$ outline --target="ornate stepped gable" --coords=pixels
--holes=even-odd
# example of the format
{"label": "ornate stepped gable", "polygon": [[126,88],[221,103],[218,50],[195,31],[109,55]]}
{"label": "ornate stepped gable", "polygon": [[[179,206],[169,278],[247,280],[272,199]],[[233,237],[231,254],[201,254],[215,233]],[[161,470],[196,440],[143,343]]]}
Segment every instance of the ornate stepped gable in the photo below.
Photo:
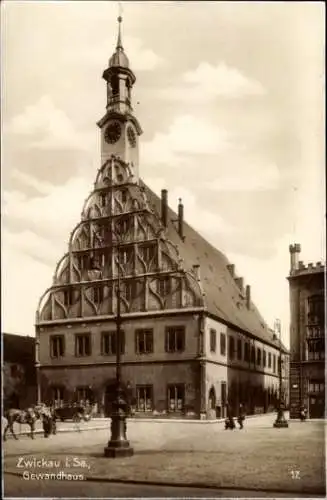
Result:
{"label": "ornate stepped gable", "polygon": [[203,295],[198,281],[193,273],[186,271],[180,258],[178,247],[170,241],[157,213],[150,207],[144,187],[138,185],[135,181],[131,167],[120,159],[112,156],[98,172],[93,191],[86,200],[82,213],[82,220],[71,233],[68,251],[58,264],[55,273],[52,287],[46,291],[41,299],[38,316],[38,322],[72,318],[115,315],[117,297],[115,285],[119,276],[120,281],[121,313],[193,308],[203,305]]}

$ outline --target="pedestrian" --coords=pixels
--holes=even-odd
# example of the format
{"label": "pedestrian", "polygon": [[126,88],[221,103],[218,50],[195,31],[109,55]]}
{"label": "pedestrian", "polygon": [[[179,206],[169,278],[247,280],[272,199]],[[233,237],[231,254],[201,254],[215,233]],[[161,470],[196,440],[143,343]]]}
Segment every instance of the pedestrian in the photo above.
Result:
{"label": "pedestrian", "polygon": [[229,429],[232,430],[235,428],[235,424],[233,416],[232,408],[231,408],[230,404],[227,404],[227,416],[225,420],[225,430]]}
{"label": "pedestrian", "polygon": [[241,430],[242,428],[243,430],[243,423],[245,420],[245,412],[244,407],[241,403],[239,406],[238,416],[237,420]]}
{"label": "pedestrian", "polygon": [[305,421],[307,417],[307,410],[305,406],[301,406],[300,411],[300,419],[301,421]]}
{"label": "pedestrian", "polygon": [[42,422],[44,434],[45,439],[46,438],[48,438],[52,431],[52,417],[50,413],[51,412],[44,412],[42,415]]}
{"label": "pedestrian", "polygon": [[51,433],[54,435],[56,435],[57,431],[56,422],[56,414],[55,409],[54,407],[50,407],[51,423]]}

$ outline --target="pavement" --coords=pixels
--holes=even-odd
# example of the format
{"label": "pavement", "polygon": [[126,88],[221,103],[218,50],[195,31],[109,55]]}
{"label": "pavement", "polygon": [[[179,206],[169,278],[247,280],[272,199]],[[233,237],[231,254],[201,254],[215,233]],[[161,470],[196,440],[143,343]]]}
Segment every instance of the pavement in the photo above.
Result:
{"label": "pavement", "polygon": [[[80,434],[75,432],[61,433],[48,439],[38,435],[33,441],[26,437],[18,440],[9,439],[4,445],[5,497],[49,496],[53,497],[70,496],[98,497],[103,495],[113,497],[223,497],[227,498],[244,497],[289,497],[314,498],[323,497],[325,476],[324,461],[324,422],[291,422],[288,429],[273,429],[274,415],[263,415],[245,421],[245,430],[225,431],[223,425],[196,425],[192,422],[164,422],[131,420],[128,424],[128,436],[135,450],[135,455],[131,458],[115,460],[104,458],[103,451],[110,436],[109,418],[100,422],[102,426],[96,433],[87,428],[92,422],[82,422],[85,432]],[[50,480],[43,474],[54,470],[46,470],[42,464],[38,469],[32,461],[43,459],[56,460],[66,475],[80,473],[83,477],[83,484],[78,480]],[[78,460],[79,469],[72,469],[74,459]],[[25,479],[21,476],[25,470]],[[23,469],[20,463],[23,459]]]}
{"label": "pavement", "polygon": [[[110,429],[111,418],[93,418],[89,421],[83,421],[76,423],[68,420],[63,422],[57,422],[57,432],[61,433],[70,432],[80,432],[94,430]],[[224,425],[225,419],[203,420],[160,419],[140,418],[134,418],[130,419],[127,419],[127,426],[131,423],[137,425],[144,423],[148,423],[152,425],[162,424],[167,425],[213,425]],[[15,433],[19,436],[30,436],[30,427],[25,424],[15,424]],[[248,415],[247,420],[257,419],[262,420],[262,418],[272,418],[276,417],[276,413],[269,413],[262,415]],[[43,434],[42,423],[38,420],[36,423],[35,434]],[[285,413],[286,418],[288,418],[288,413]],[[8,438],[10,438],[10,433],[8,432]]]}

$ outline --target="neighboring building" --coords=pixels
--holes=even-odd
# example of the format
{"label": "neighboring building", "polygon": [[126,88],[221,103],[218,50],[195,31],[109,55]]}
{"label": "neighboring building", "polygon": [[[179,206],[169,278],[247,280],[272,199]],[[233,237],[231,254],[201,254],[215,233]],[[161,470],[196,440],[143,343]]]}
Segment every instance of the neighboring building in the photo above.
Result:
{"label": "neighboring building", "polygon": [[[252,302],[250,285],[244,286],[243,279],[236,276],[234,267],[220,251],[216,249],[184,221],[183,204],[179,202],[177,214],[168,207],[168,193],[164,189],[160,200],[139,177],[139,140],[142,130],[132,111],[132,88],[136,79],[122,46],[119,24],[117,48],[103,74],[107,87],[107,103],[105,116],[98,122],[101,135],[101,162],[92,191],[85,202],[81,221],[71,233],[68,251],[57,265],[52,286],[42,295],[36,317],[38,398],[46,402],[55,400],[58,405],[66,401],[87,399],[107,409],[112,398],[115,381],[115,316],[117,309],[117,284],[120,279],[122,324],[122,375],[124,383],[133,392],[137,411],[204,416],[225,415],[227,399],[236,408],[240,401],[246,404],[249,412],[264,411],[276,404],[278,385],[278,366],[279,344]],[[283,347],[283,356],[287,362],[288,353]]]}
{"label": "neighboring building", "polygon": [[4,409],[13,408],[17,408],[24,409],[31,405],[36,403],[36,381],[35,358],[35,338],[31,337],[4,333],[2,337],[3,362],[2,367],[3,393]]}
{"label": "neighboring building", "polygon": [[325,414],[325,280],[325,266],[320,262],[306,266],[299,259],[301,249],[299,243],[289,246],[291,261],[290,277],[288,277],[290,290],[290,310],[291,314],[290,335],[290,418],[299,418],[301,404],[308,408],[309,418],[323,418]]}

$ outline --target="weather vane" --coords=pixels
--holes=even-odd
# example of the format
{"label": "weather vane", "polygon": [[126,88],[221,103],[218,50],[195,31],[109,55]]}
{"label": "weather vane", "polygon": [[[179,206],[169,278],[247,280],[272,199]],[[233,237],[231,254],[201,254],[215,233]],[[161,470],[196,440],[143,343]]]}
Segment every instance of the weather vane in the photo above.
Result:
{"label": "weather vane", "polygon": [[118,2],[118,12],[119,18],[121,18],[123,13],[123,7],[121,2]]}

